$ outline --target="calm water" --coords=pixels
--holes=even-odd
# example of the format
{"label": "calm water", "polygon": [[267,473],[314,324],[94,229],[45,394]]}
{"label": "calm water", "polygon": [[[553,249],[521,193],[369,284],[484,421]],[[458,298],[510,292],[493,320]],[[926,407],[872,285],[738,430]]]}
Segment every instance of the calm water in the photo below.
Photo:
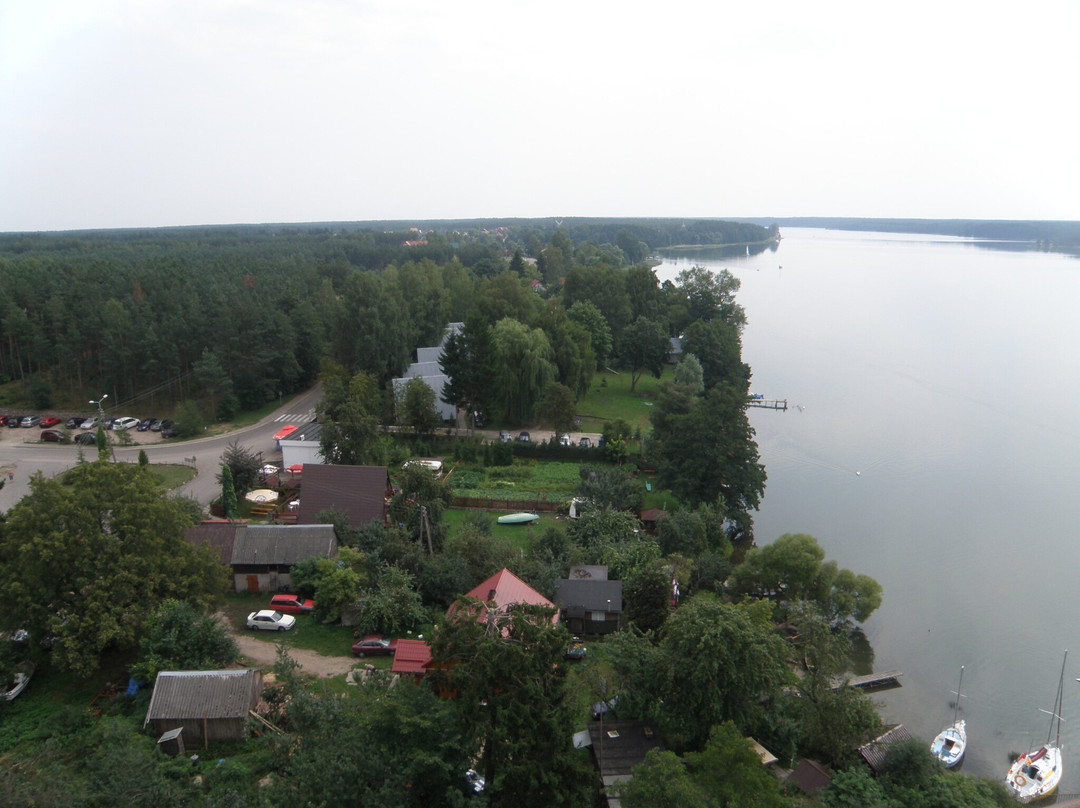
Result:
{"label": "calm water", "polygon": [[1064,649],[1071,649],[1066,675],[1064,746],[1066,770],[1060,793],[1080,793],[1080,683],[1080,628],[1074,618],[1080,567],[1080,369],[1076,356],[1080,307],[1080,261],[1062,255],[991,250],[968,241],[941,237],[789,229],[776,252],[719,261],[670,261],[656,269],[663,280],[694,264],[727,269],[743,282],[738,298],[748,313],[743,356],[753,370],[752,391],[793,404],[788,412],[750,410],[769,483],[755,529],[759,545],[791,531],[812,534],[839,565],[873,576],[884,587],[884,603],[864,628],[875,652],[874,669],[902,669],[903,688],[876,696],[885,721],[902,723],[928,742],[950,719],[960,665],[966,665],[962,714],[968,720],[969,748],[963,770],[982,777],[1003,778],[1010,755],[1046,739],[1053,702]]}

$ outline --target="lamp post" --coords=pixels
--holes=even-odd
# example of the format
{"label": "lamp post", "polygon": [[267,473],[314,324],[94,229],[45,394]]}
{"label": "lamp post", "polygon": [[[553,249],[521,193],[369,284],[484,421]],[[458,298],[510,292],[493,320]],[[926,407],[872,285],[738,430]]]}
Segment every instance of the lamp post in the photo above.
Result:
{"label": "lamp post", "polygon": [[107,392],[101,396],[97,401],[91,400],[88,403],[97,407],[98,415],[98,428],[101,429],[105,438],[106,448],[107,452],[111,448],[107,432],[104,426],[104,420],[103,402],[108,396]]}

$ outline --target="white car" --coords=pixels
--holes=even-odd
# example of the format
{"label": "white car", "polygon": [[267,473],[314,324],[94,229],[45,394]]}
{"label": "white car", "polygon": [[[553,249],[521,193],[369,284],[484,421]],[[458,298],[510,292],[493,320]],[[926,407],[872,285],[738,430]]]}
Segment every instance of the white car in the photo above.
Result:
{"label": "white car", "polygon": [[258,629],[265,630],[285,631],[292,628],[295,623],[295,616],[268,609],[250,613],[247,618],[247,628],[254,630]]}
{"label": "white car", "polygon": [[132,417],[123,417],[113,420],[113,430],[124,430],[137,427],[139,423],[139,419]]}

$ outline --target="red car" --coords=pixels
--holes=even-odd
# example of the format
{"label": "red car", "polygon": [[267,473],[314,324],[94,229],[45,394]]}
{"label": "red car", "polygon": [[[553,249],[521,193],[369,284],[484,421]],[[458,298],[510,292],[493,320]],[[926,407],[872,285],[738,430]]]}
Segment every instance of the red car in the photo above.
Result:
{"label": "red car", "polygon": [[40,428],[47,429],[59,425],[62,421],[57,417],[49,416],[42,418],[38,425]]}
{"label": "red car", "polygon": [[393,655],[396,650],[396,641],[381,637],[377,635],[370,635],[356,641],[352,647],[352,653],[356,656],[360,657],[382,655]]}
{"label": "red car", "polygon": [[280,594],[273,596],[270,605],[270,609],[289,614],[307,614],[314,610],[314,603],[313,601],[294,594]]}
{"label": "red car", "polygon": [[63,434],[55,430],[43,430],[40,434],[40,440],[44,442],[55,442],[59,443],[64,441],[65,437]]}

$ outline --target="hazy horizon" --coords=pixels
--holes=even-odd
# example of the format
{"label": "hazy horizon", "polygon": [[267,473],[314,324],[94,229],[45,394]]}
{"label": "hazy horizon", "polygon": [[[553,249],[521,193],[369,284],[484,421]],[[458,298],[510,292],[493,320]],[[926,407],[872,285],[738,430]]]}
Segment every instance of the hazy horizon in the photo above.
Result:
{"label": "hazy horizon", "polygon": [[1078,58],[1072,42],[1080,8],[1062,0],[1020,6],[915,3],[901,9],[840,0],[810,5],[789,0],[758,6],[725,2],[703,6],[683,0],[648,6],[556,0],[539,8],[476,0],[448,6],[423,0],[309,0],[195,0],[191,2],[0,0],[0,233],[242,224],[562,217],[747,218],[835,217],[1053,221],[1080,221],[1080,163],[1068,159],[1079,113],[1067,102]]}

